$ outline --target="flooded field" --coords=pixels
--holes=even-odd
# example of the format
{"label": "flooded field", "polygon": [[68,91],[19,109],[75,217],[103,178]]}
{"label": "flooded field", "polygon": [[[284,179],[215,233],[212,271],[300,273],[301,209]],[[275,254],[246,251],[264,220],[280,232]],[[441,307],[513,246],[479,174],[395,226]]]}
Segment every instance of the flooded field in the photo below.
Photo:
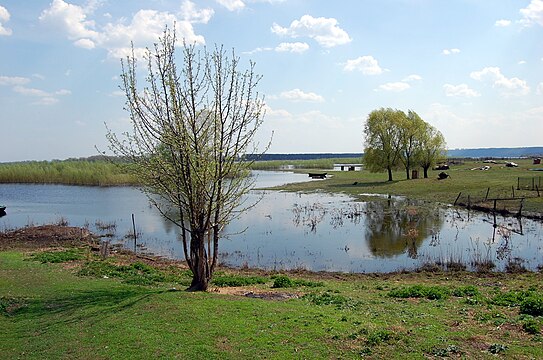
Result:
{"label": "flooded field", "polygon": [[[225,231],[225,237],[220,243],[220,262],[235,267],[245,266],[269,269],[291,269],[300,268],[317,271],[370,272],[384,272],[413,269],[424,265],[437,263],[444,267],[465,266],[469,269],[494,265],[496,270],[504,270],[506,266],[522,266],[535,271],[543,262],[543,227],[541,222],[524,219],[506,218],[421,203],[416,203],[400,198],[376,197],[375,201],[357,202],[346,196],[317,193],[307,194],[254,190],[248,196],[249,203],[260,201],[249,211],[233,222]],[[131,214],[134,214],[138,238],[137,251],[151,253],[174,258],[183,258],[182,248],[176,228],[161,218],[137,189],[128,187],[88,187],[53,185],[10,185],[0,185],[0,200],[8,206],[7,215],[0,218],[0,230],[46,223],[67,223],[74,226],[84,226],[112,241],[132,249],[134,245]],[[305,181],[308,175],[279,172],[258,172],[258,187],[268,187],[288,182]]]}

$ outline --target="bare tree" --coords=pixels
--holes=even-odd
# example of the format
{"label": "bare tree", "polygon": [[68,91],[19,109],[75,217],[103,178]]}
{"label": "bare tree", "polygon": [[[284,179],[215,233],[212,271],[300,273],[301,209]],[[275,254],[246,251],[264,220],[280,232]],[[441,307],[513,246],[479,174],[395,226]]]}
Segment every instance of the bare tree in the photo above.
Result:
{"label": "bare tree", "polygon": [[224,227],[243,210],[243,197],[254,185],[249,171],[251,163],[245,160],[246,155],[256,153],[256,146],[253,141],[255,133],[263,122],[263,99],[256,90],[261,77],[254,73],[254,62],[245,70],[240,70],[240,59],[216,46],[213,51],[197,50],[193,44],[181,46],[182,60],[179,69],[176,62],[176,39],[173,31],[167,30],[146,56],[147,65],[144,88],[139,86],[137,69],[138,61],[133,54],[122,62],[122,88],[126,95],[126,108],[130,115],[133,130],[118,136],[108,128],[107,137],[113,152],[130,160],[127,169],[138,178],[143,190],[162,215],[179,227],[185,258],[193,276],[189,291],[205,291],[217,264],[219,240]]}

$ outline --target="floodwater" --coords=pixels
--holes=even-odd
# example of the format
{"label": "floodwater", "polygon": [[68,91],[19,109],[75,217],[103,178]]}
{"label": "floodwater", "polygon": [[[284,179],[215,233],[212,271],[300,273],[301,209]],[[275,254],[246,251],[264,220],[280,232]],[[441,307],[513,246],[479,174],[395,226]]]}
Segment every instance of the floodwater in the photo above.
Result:
{"label": "floodwater", "polygon": [[[346,196],[317,193],[308,194],[255,190],[248,194],[247,202],[257,204],[227,227],[219,246],[220,250],[219,260],[224,264],[237,267],[244,266],[272,269],[304,269],[317,271],[366,272],[386,272],[413,269],[427,263],[462,263],[471,269],[475,263],[490,261],[496,265],[496,270],[503,270],[507,262],[516,261],[532,271],[543,265],[543,223],[531,220],[499,217],[494,221],[493,215],[471,212],[428,204],[414,203],[402,198],[376,197],[375,201],[357,202]],[[133,250],[134,244],[131,214],[135,217],[138,251],[174,258],[183,258],[182,246],[176,228],[162,218],[138,189],[129,187],[89,187],[53,185],[0,184],[0,203],[7,205],[7,215],[0,217],[0,231],[31,225],[66,222],[73,226],[84,226],[112,241]],[[285,183],[308,180],[307,175],[284,172],[262,172],[255,172],[258,187],[264,188]]]}

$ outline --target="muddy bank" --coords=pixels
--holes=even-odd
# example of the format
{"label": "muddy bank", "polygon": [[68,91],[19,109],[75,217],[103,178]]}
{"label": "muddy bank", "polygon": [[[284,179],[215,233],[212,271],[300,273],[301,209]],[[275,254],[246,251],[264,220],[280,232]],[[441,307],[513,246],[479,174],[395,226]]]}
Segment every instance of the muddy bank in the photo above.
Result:
{"label": "muddy bank", "polygon": [[45,247],[68,246],[74,246],[89,245],[96,241],[96,237],[87,229],[79,227],[75,227],[55,225],[41,225],[43,226],[26,227],[18,229],[12,231],[0,232],[0,250],[17,249],[23,248],[28,249],[36,249]]}

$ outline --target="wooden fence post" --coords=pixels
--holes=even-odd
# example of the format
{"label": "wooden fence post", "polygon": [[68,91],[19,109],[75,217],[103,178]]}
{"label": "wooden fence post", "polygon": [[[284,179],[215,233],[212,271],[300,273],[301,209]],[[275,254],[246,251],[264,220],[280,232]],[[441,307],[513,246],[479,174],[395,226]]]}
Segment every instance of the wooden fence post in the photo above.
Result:
{"label": "wooden fence post", "polygon": [[460,192],[455,200],[454,205],[455,207],[456,205],[456,204],[462,193]]}
{"label": "wooden fence post", "polygon": [[138,252],[137,251],[137,236],[135,224],[135,217],[133,213],[132,215],[133,232],[134,236],[134,253]]}

